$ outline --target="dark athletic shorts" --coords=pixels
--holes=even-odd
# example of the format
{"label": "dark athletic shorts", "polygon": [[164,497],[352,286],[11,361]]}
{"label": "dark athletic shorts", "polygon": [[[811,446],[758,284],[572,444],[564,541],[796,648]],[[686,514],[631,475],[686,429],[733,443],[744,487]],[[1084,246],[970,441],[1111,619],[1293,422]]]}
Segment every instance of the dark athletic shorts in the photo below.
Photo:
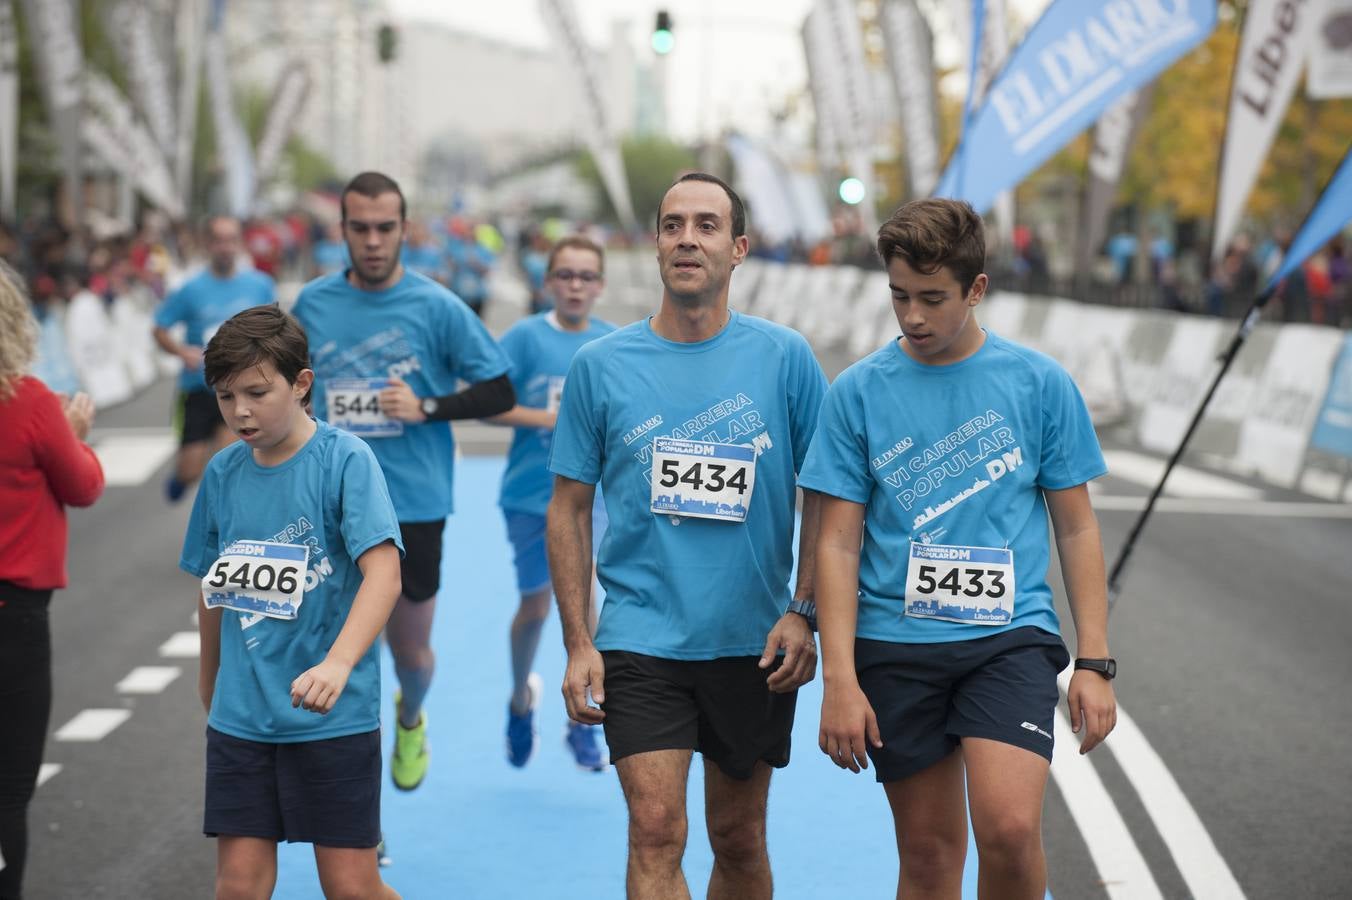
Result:
{"label": "dark athletic shorts", "polygon": [[444,519],[428,522],[399,522],[404,551],[401,563],[402,595],[414,602],[424,602],[434,597],[438,591],[442,553]]}
{"label": "dark athletic shorts", "polygon": [[797,691],[780,695],[767,689],[767,677],[780,663],[768,670],[758,668],[759,656],[695,660],[671,660],[622,651],[603,651],[605,701],[604,731],[612,762],[637,753],[669,749],[695,749],[732,779],[749,780],[758,760],[780,769],[788,764]]}
{"label": "dark athletic shorts", "polygon": [[208,836],[254,837],[277,841],[300,842],[339,848],[374,848],[380,841],[381,746],[379,730],[331,739],[291,743],[262,743],[229,736],[208,726],[204,832]]}
{"label": "dark athletic shorts", "polygon": [[214,392],[209,390],[180,391],[179,400],[181,407],[181,423],[180,446],[206,441],[214,440],[217,430],[226,427]]}
{"label": "dark athletic shorts", "polygon": [[1052,758],[1055,708],[1059,699],[1056,676],[1071,660],[1061,638],[1036,627],[1025,627],[971,640],[930,644],[906,644],[857,638],[856,666],[859,682],[877,717],[884,747],[867,749],[880,783],[898,781],[918,773],[948,756],[965,737],[990,739],[1032,751],[1048,759]]}

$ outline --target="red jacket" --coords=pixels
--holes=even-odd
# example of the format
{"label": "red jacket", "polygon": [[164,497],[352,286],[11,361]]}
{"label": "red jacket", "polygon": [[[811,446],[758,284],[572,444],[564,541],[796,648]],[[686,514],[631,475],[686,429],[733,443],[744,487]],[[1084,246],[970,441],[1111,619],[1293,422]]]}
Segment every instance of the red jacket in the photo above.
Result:
{"label": "red jacket", "polygon": [[64,505],[89,506],[101,495],[105,483],[102,468],[92,448],[77,439],[62,410],[60,399],[38,379],[25,376],[14,382],[15,394],[0,401],[0,579],[32,590],[62,589],[67,584],[66,563],[67,526]]}

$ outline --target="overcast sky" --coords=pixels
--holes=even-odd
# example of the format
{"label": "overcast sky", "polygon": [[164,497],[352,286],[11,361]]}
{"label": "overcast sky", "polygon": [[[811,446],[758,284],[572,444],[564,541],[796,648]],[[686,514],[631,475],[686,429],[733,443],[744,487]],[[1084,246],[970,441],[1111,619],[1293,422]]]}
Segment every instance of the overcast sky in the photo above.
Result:
{"label": "overcast sky", "polygon": [[[666,62],[672,132],[684,140],[715,133],[734,123],[746,132],[763,134],[768,126],[771,108],[804,87],[806,79],[800,28],[813,0],[590,0],[574,0],[585,35],[596,45],[608,44],[615,21],[628,24],[626,31],[637,53],[652,54],[647,43],[657,10],[666,9],[672,16],[677,47]],[[547,40],[536,0],[454,0],[387,0],[396,16],[405,21],[434,21],[515,44],[543,48]],[[1009,0],[1022,18],[1030,21],[1050,0]],[[947,28],[939,36],[938,53],[952,57],[959,52]]]}

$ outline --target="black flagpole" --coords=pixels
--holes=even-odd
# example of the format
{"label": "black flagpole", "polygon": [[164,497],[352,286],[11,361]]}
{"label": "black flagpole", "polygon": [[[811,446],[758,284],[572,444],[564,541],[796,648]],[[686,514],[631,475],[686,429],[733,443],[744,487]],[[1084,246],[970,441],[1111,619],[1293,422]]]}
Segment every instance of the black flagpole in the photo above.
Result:
{"label": "black flagpole", "polygon": [[1183,454],[1217,389],[1245,341],[1259,320],[1262,308],[1272,296],[1273,288],[1269,288],[1255,298],[1229,346],[1219,359],[1221,365],[1190,423],[1181,441],[1168,461],[1163,473],[1151,493],[1145,506],[1131,529],[1108,578],[1109,604],[1110,613],[1117,600],[1121,589],[1121,577],[1136,542],[1160,495],[1171,472]]}

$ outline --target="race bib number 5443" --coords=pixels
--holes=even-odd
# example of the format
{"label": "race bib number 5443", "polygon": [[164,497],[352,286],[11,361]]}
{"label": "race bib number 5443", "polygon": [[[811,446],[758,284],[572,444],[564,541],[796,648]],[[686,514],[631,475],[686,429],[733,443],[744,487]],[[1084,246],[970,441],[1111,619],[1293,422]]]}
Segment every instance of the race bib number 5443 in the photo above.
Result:
{"label": "race bib number 5443", "polygon": [[930,544],[912,541],[905,592],[905,615],[960,623],[993,626],[1010,624],[1014,614],[1015,582],[1012,550],[1006,549]]}
{"label": "race bib number 5443", "polygon": [[309,550],[307,546],[242,540],[231,543],[201,581],[206,608],[224,607],[248,614],[257,614],[290,621],[296,618],[303,600]]}

